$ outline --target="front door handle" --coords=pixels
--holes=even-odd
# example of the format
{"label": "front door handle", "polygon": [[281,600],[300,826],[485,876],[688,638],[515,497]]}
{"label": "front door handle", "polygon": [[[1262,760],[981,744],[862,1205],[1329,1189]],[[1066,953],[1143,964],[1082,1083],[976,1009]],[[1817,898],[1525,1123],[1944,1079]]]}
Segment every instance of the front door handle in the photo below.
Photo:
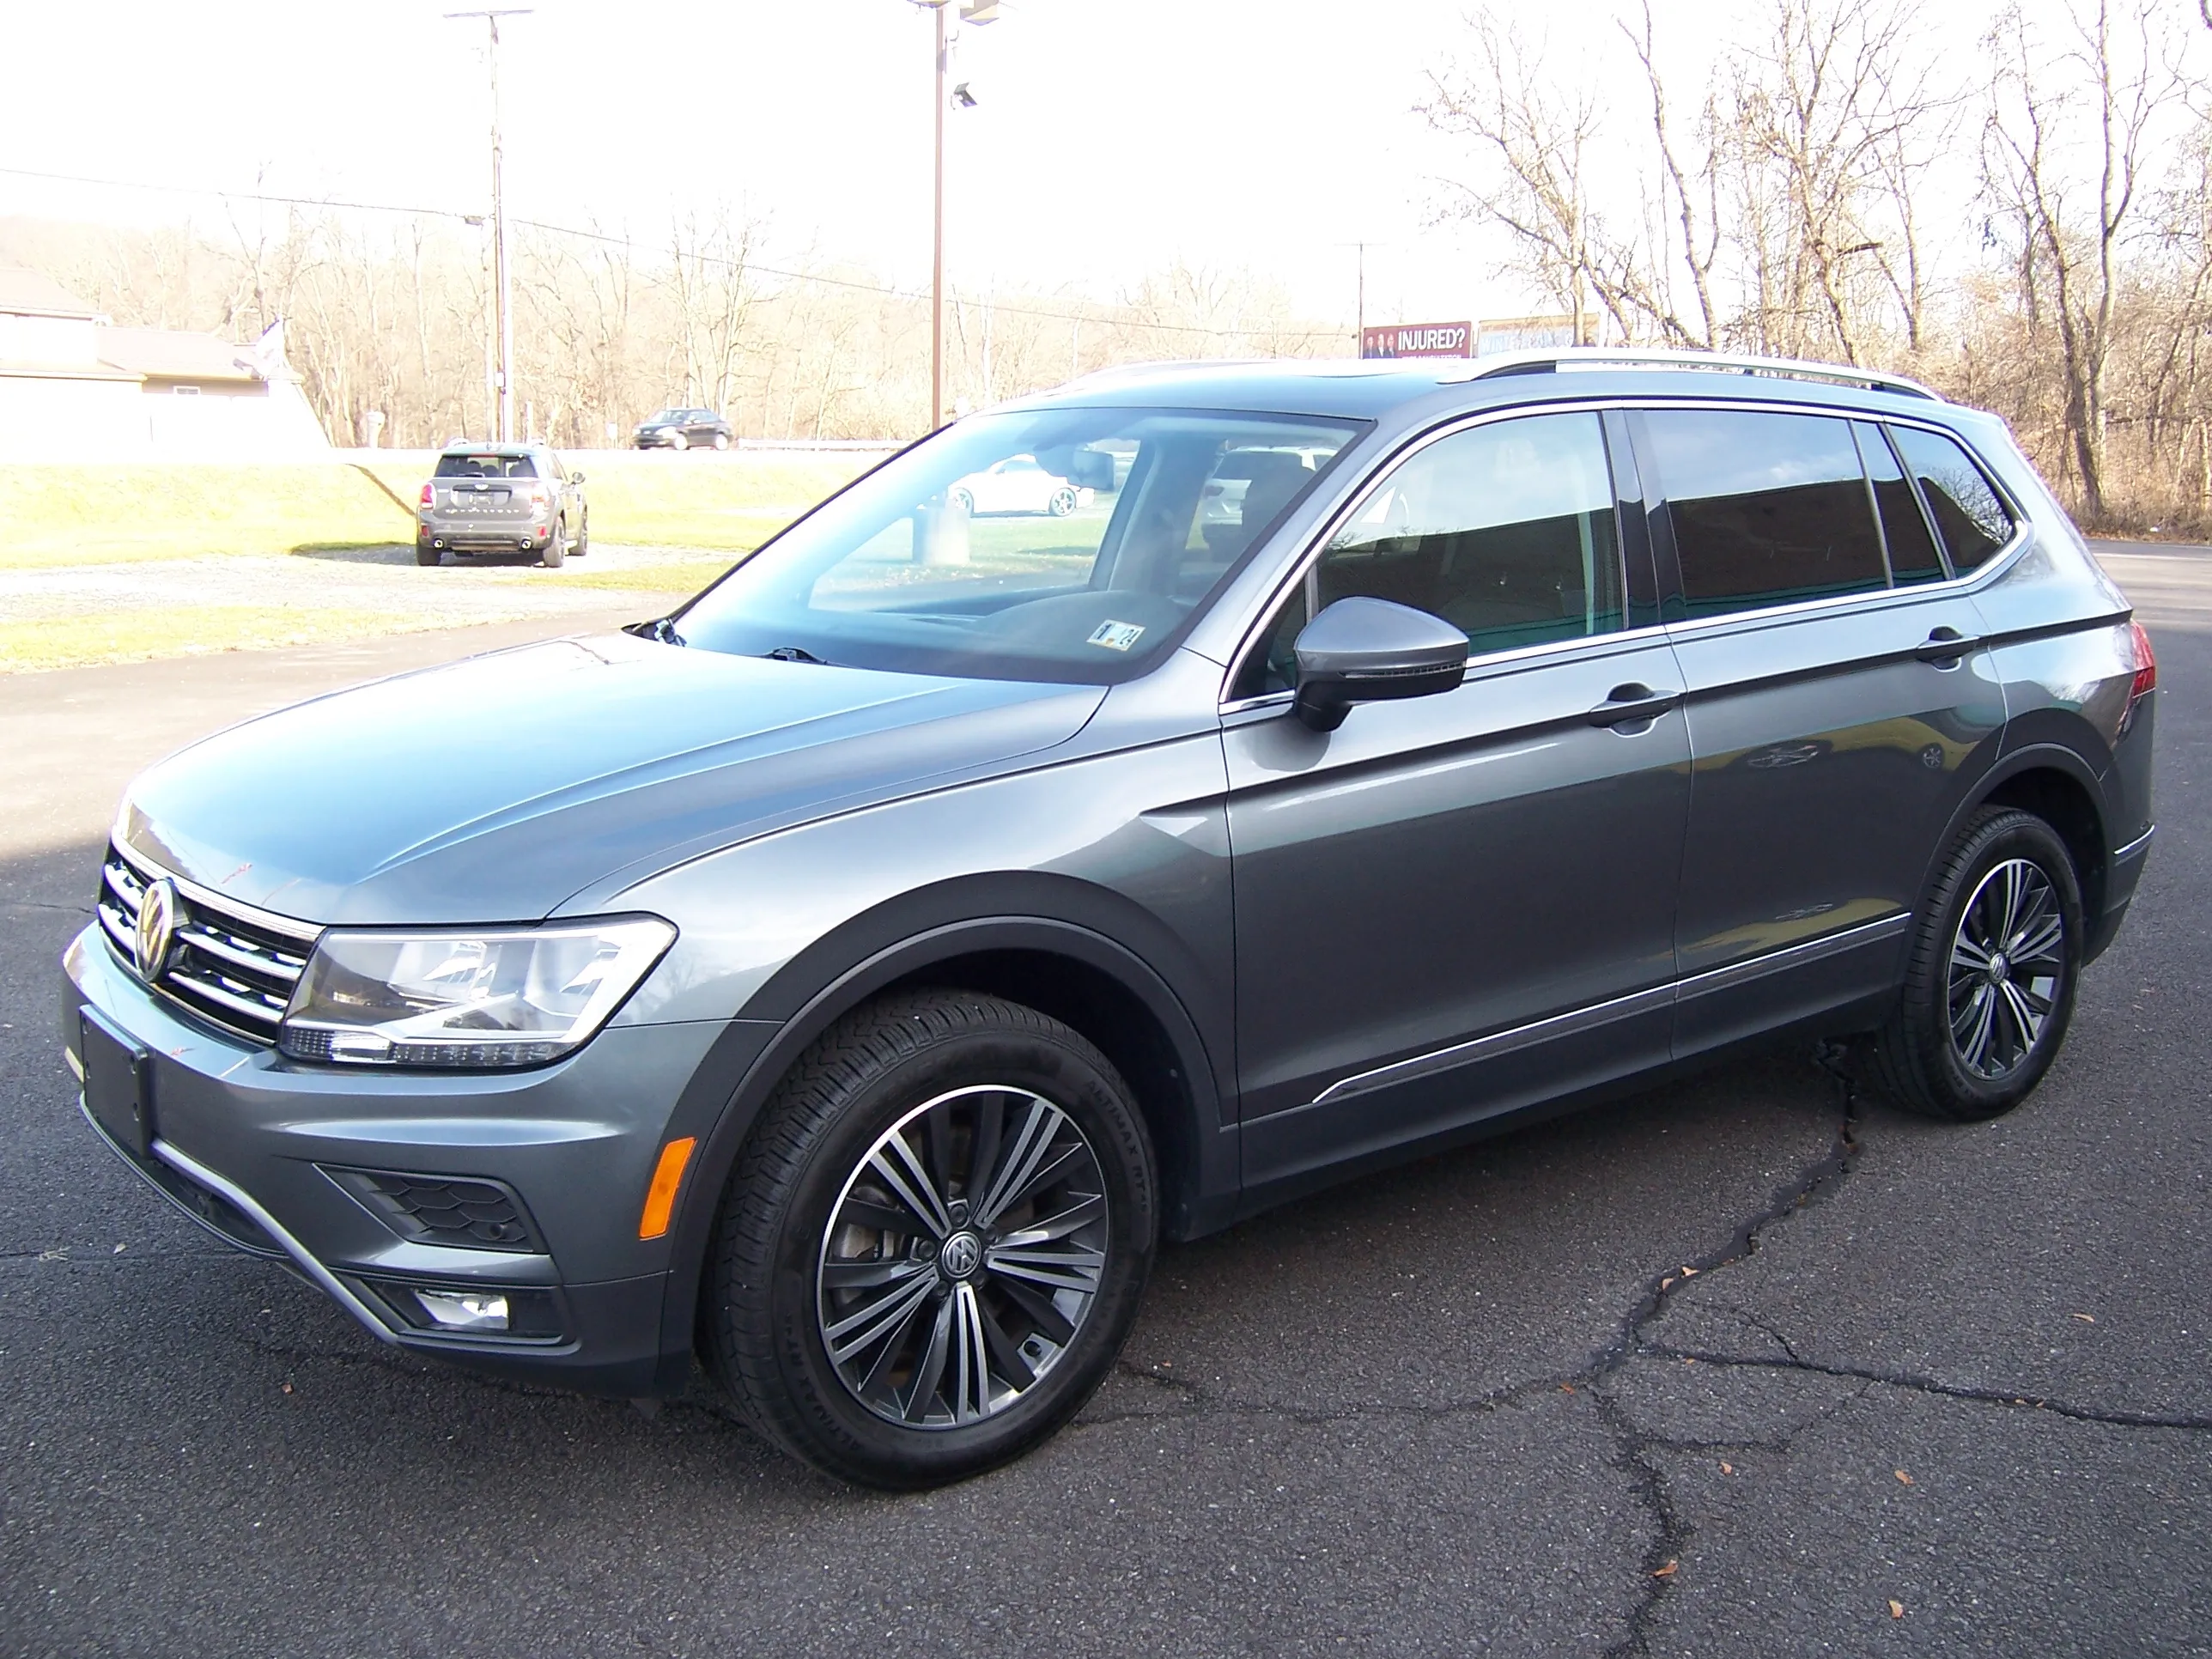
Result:
{"label": "front door handle", "polygon": [[1682,700],[1680,692],[1656,691],[1640,683],[1632,683],[1614,687],[1605,702],[1589,710],[1587,719],[1594,726],[1610,727],[1652,720],[1674,708]]}
{"label": "front door handle", "polygon": [[1949,626],[1941,626],[1933,630],[1927,640],[1915,648],[1914,654],[1918,660],[1942,666],[1953,665],[1981,644],[1979,638],[1966,636]]}

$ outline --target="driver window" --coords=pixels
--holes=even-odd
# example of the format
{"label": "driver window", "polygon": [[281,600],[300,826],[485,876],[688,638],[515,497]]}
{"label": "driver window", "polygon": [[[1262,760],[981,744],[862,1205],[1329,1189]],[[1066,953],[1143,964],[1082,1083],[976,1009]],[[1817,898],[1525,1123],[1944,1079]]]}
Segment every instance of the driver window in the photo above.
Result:
{"label": "driver window", "polygon": [[1308,580],[1279,611],[1232,693],[1240,698],[1289,689],[1295,679],[1294,641],[1310,614],[1348,596],[1388,599],[1442,617],[1467,633],[1474,656],[1623,629],[1623,568],[1601,420],[1594,412],[1518,417],[1471,428],[1424,447],[1376,484],[1325,550]]}

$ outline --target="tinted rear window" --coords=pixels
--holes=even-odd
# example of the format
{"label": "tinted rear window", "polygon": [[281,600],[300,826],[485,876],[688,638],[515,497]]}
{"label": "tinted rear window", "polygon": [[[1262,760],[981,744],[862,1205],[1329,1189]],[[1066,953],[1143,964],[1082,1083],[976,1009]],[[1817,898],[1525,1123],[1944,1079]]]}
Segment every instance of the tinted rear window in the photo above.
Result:
{"label": "tinted rear window", "polygon": [[1733,410],[1651,410],[1643,416],[1649,451],[1668,501],[1680,561],[1686,616],[1703,617],[1887,587],[1887,577],[1867,483],[1847,422],[1827,416]]}
{"label": "tinted rear window", "polygon": [[2013,519],[1984,473],[1960,444],[1945,435],[1917,428],[1898,427],[1892,429],[1907,465],[1919,483],[1924,500],[1948,550],[1954,568],[1962,573],[1978,567],[2012,538]]}
{"label": "tinted rear window", "polygon": [[507,455],[489,453],[442,454],[438,460],[435,476],[441,478],[501,477],[528,479],[538,476],[533,460],[527,455]]}

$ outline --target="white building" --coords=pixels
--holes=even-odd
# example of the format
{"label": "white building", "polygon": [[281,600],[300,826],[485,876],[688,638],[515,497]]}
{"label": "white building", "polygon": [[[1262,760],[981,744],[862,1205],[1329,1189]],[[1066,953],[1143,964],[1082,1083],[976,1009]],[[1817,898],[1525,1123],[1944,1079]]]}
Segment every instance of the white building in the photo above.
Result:
{"label": "white building", "polygon": [[251,460],[309,459],[329,452],[329,442],[283,359],[281,323],[253,347],[235,345],[204,332],[116,327],[50,279],[27,268],[0,267],[0,461],[149,459]]}

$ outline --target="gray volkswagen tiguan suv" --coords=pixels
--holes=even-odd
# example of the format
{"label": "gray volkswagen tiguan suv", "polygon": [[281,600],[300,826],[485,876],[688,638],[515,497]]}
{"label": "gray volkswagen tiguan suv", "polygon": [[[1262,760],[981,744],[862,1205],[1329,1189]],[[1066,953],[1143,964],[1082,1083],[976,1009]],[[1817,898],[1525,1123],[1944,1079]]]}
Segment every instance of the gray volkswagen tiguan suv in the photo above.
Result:
{"label": "gray volkswagen tiguan suv", "polygon": [[[321,698],[211,736],[141,775],[120,808],[92,924],[67,951],[63,1024],[90,1123],[143,1176],[223,1237],[310,1278],[380,1340],[493,1371],[641,1398],[685,1387],[696,1354],[775,1443],[857,1481],[914,1486],[975,1473],[1037,1443],[1097,1388],[1128,1332],[1154,1252],[1339,1178],[1782,1029],[1850,1040],[1866,1073],[1908,1109],[1961,1121],[2013,1108],[2053,1061],[2083,972],[2120,927],[2152,836],[2150,643],[1999,422],[1884,374],[1756,360],[1571,353],[1467,363],[1197,366],[1109,373],[956,423],[856,481],[673,614],[621,633],[514,648]],[[968,519],[952,485],[1015,455],[1097,484],[1076,512]]]}

